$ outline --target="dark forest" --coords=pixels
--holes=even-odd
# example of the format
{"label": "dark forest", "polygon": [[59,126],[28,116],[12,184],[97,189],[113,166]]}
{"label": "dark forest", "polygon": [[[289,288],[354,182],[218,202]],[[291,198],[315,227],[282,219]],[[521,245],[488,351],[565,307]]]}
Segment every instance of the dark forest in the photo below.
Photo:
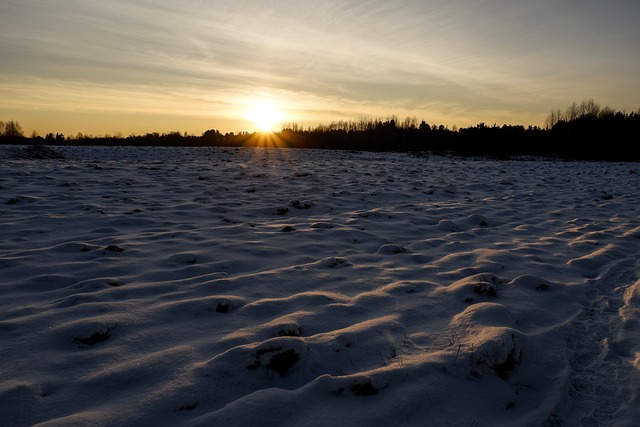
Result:
{"label": "dark forest", "polygon": [[395,116],[379,119],[352,121],[340,121],[305,129],[295,124],[284,125],[282,131],[271,133],[223,133],[211,128],[199,136],[179,132],[153,133],[126,136],[118,135],[93,136],[80,134],[72,137],[57,133],[48,133],[44,137],[34,134],[26,138],[19,123],[14,121],[0,122],[0,144],[52,145],[157,146],[211,146],[238,147],[257,146],[369,151],[394,151],[441,154],[469,157],[488,157],[498,159],[513,159],[535,157],[579,160],[640,161],[640,110],[630,113],[614,110],[589,100],[573,104],[564,110],[554,110],[547,116],[545,127],[514,125],[488,125],[481,123],[468,128],[453,129],[410,118],[400,120]]}

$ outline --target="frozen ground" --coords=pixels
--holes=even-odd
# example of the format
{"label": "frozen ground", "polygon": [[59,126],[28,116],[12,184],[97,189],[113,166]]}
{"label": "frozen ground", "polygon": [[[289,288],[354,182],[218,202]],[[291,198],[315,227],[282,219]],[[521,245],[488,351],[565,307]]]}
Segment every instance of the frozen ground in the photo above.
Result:
{"label": "frozen ground", "polygon": [[264,149],[56,148],[66,159],[33,160],[21,146],[0,148],[0,417],[3,425],[270,426],[330,425],[467,426],[632,426],[640,423],[640,164],[465,160],[391,153],[360,153]]}

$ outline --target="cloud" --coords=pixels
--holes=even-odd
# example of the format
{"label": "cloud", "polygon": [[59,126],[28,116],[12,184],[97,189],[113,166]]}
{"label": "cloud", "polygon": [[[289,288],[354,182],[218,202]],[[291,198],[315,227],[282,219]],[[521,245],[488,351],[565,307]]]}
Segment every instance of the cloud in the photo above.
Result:
{"label": "cloud", "polygon": [[261,91],[279,94],[285,103],[304,100],[305,108],[290,108],[301,116],[324,111],[338,115],[408,113],[442,118],[451,121],[497,121],[503,117],[522,118],[525,123],[544,120],[543,111],[587,97],[623,102],[620,108],[638,108],[627,103],[637,102],[640,86],[636,77],[640,67],[636,44],[640,33],[634,17],[640,18],[632,3],[621,1],[603,8],[598,2],[537,2],[515,3],[504,0],[464,0],[454,3],[443,0],[360,1],[224,0],[213,2],[156,0],[68,1],[6,0],[0,4],[0,101],[15,108],[85,109],[98,112],[145,111],[158,114],[174,109],[176,114],[219,114],[222,119],[236,113],[245,98]]}

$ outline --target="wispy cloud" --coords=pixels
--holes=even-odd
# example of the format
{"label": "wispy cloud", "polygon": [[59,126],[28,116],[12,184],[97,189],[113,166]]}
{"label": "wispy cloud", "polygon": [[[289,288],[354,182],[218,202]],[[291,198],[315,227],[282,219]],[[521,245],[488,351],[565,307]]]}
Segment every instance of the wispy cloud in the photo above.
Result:
{"label": "wispy cloud", "polygon": [[302,103],[296,108],[291,106],[292,122],[317,114],[321,120],[333,113],[336,119],[357,115],[414,114],[461,125],[482,121],[519,120],[525,123],[542,122],[546,110],[589,96],[621,108],[634,108],[640,94],[637,76],[640,66],[637,50],[639,10],[633,1],[607,2],[567,0],[561,4],[550,0],[522,3],[503,0],[421,1],[413,0],[344,2],[225,0],[213,2],[156,0],[68,1],[6,0],[0,4],[0,102],[4,109],[64,109],[96,111],[159,113],[172,110],[174,115],[207,113],[225,119],[234,114],[245,99],[264,90],[282,97],[285,104]]}

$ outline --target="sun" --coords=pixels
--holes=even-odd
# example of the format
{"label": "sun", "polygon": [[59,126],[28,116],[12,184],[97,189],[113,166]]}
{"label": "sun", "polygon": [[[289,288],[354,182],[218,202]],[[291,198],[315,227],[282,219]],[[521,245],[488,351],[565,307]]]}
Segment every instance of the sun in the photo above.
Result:
{"label": "sun", "polygon": [[281,126],[284,115],[275,101],[269,100],[256,100],[251,102],[246,111],[246,118],[252,122],[253,122],[257,130],[261,132],[271,132],[275,131],[277,126]]}

